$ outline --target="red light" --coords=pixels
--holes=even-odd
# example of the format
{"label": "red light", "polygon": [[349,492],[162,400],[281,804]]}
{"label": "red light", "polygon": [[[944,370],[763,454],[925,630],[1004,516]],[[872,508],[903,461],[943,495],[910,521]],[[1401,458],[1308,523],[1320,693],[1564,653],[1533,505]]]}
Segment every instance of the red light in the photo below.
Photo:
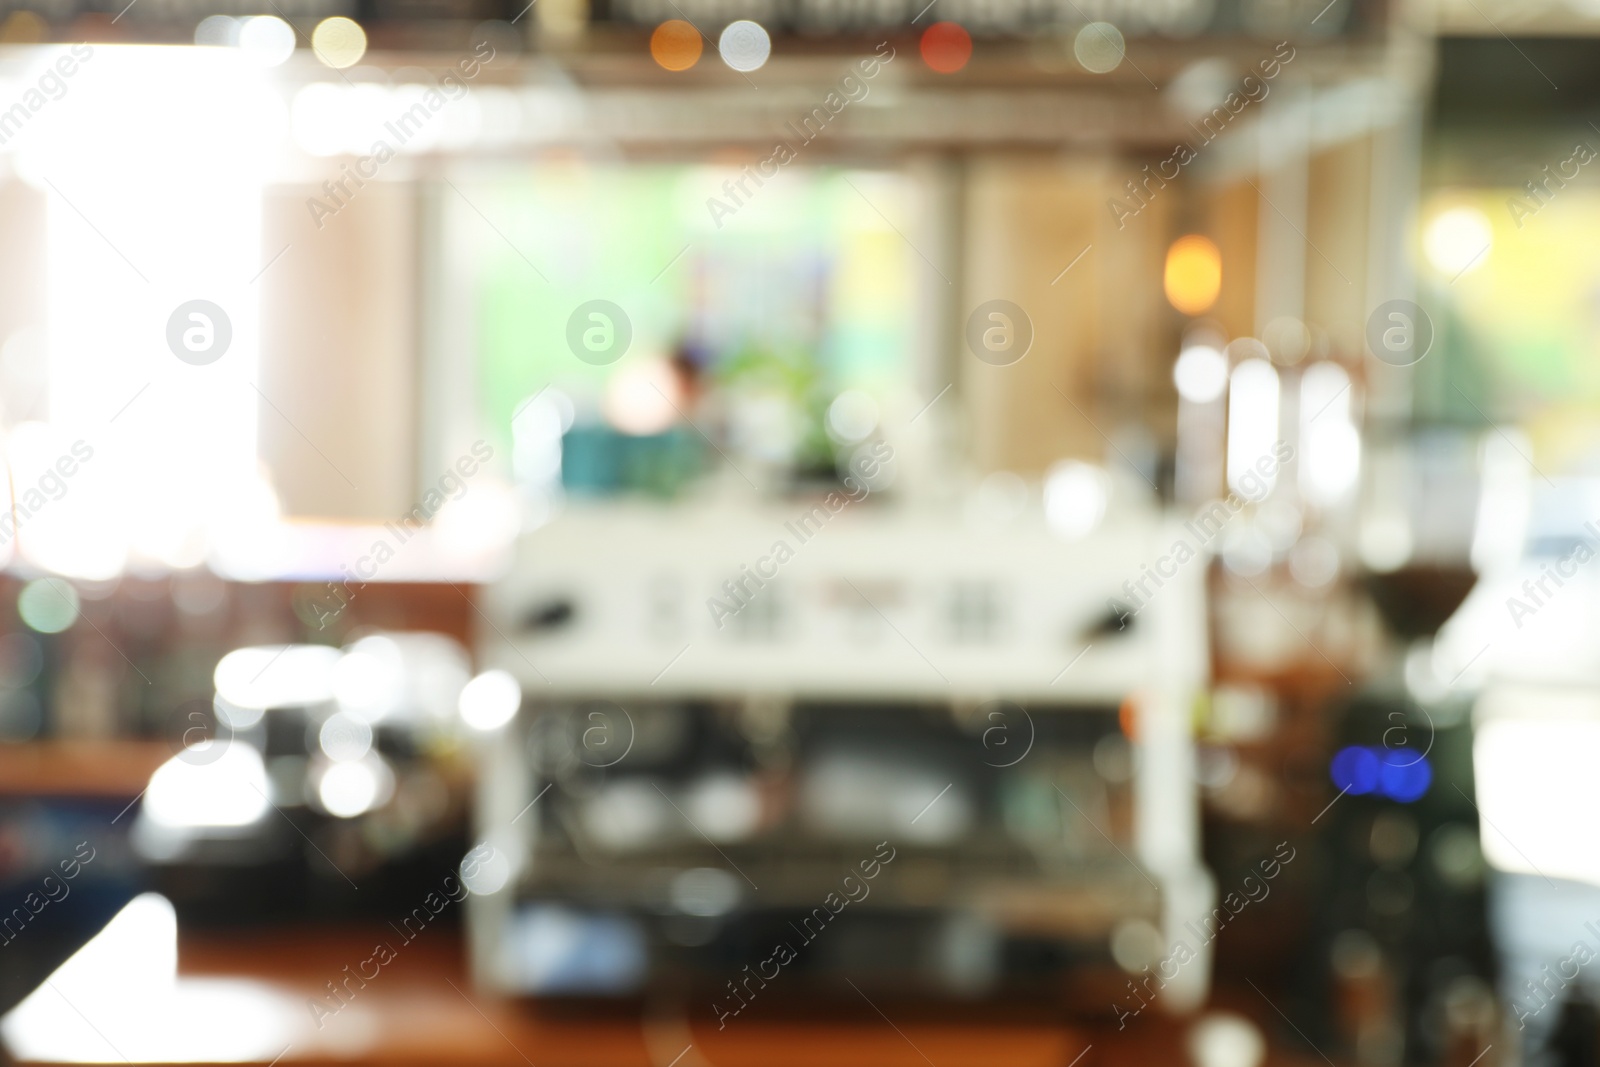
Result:
{"label": "red light", "polygon": [[972,42],[969,33],[959,24],[947,21],[941,21],[929,27],[921,36],[920,49],[923,60],[934,71],[945,74],[955,73],[964,68],[972,54]]}

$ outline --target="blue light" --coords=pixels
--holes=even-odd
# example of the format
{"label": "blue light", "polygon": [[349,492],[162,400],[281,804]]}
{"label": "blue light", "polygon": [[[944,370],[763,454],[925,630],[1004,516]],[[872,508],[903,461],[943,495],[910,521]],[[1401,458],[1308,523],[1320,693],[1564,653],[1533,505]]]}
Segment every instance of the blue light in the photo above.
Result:
{"label": "blue light", "polygon": [[1384,750],[1379,771],[1378,791],[1383,795],[1401,803],[1411,803],[1423,796],[1431,785],[1432,776],[1431,767],[1425,756],[1405,750]]}
{"label": "blue light", "polygon": [[1343,792],[1358,795],[1372,792],[1379,785],[1380,773],[1380,763],[1376,754],[1369,747],[1351,746],[1337,752],[1330,763],[1330,774],[1334,785],[1340,788]]}

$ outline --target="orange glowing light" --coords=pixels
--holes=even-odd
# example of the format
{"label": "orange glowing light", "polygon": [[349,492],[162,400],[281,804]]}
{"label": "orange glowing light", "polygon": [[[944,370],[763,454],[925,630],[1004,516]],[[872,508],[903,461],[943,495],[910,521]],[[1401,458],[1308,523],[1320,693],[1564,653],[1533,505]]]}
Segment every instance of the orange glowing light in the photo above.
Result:
{"label": "orange glowing light", "polygon": [[1164,275],[1165,295],[1173,307],[1187,315],[1197,315],[1209,310],[1218,298],[1222,280],[1222,267],[1220,253],[1216,245],[1203,235],[1187,235],[1174,242],[1167,252]]}
{"label": "orange glowing light", "polygon": [[680,71],[689,69],[697,63],[702,53],[703,45],[701,35],[688,21],[673,19],[662,22],[653,32],[650,41],[650,49],[653,59],[663,68],[669,71]]}
{"label": "orange glowing light", "polygon": [[965,67],[972,53],[972,40],[967,31],[957,23],[942,20],[930,26],[923,34],[920,41],[920,51],[925,63],[936,72],[947,74],[958,72]]}

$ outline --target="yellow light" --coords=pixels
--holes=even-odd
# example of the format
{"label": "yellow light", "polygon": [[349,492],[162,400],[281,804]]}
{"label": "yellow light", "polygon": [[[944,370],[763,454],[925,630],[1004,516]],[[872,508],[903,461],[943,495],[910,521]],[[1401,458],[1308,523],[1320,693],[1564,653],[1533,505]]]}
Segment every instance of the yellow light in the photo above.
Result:
{"label": "yellow light", "polygon": [[1174,308],[1187,315],[1198,315],[1208,310],[1217,300],[1221,288],[1222,270],[1220,252],[1212,241],[1200,235],[1188,235],[1176,240],[1167,252],[1164,275],[1164,293]]}
{"label": "yellow light", "polygon": [[691,23],[676,18],[662,23],[653,31],[650,42],[651,55],[663,69],[676,72],[686,70],[694,66],[701,56],[703,45],[700,33]]}
{"label": "yellow light", "polygon": [[353,20],[340,16],[326,18],[314,28],[311,41],[313,51],[325,65],[338,69],[349,67],[360,61],[367,48],[367,40],[364,30]]}

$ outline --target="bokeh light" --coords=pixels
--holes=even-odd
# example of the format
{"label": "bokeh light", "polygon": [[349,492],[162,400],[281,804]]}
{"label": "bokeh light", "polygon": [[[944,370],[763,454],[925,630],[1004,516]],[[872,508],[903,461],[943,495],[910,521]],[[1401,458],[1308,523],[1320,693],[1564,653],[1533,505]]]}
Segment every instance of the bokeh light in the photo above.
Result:
{"label": "bokeh light", "polygon": [[322,63],[336,69],[347,68],[359,62],[367,50],[367,37],[361,26],[353,20],[342,16],[326,18],[315,27],[311,39],[312,49]]}
{"label": "bokeh light", "polygon": [[1053,465],[1046,474],[1043,490],[1044,507],[1047,524],[1053,533],[1068,540],[1078,539],[1093,531],[1104,517],[1110,493],[1110,479],[1104,470],[1094,465],[1075,460],[1064,460]]}
{"label": "bokeh light", "polygon": [[681,419],[679,412],[683,400],[681,383],[673,367],[664,359],[647,359],[628,365],[613,375],[607,383],[601,406],[607,422],[622,433],[634,436],[650,436],[664,432]]}
{"label": "bokeh light", "polygon": [[1427,793],[1432,781],[1432,768],[1425,755],[1408,749],[1393,749],[1368,746],[1349,746],[1337,752],[1330,763],[1330,778],[1344,792],[1357,795],[1373,793],[1401,803],[1412,803]]}
{"label": "bokeh light", "polygon": [[1349,746],[1336,753],[1331,762],[1330,773],[1334,785],[1344,792],[1357,795],[1371,793],[1378,785],[1380,770],[1379,758],[1369,749],[1359,746]]}
{"label": "bokeh light", "polygon": [[194,43],[198,46],[225,47],[235,47],[239,44],[241,25],[239,20],[230,16],[218,14],[207,16],[197,24],[194,36]]}
{"label": "bokeh light", "polygon": [[342,655],[338,649],[319,645],[291,645],[287,646],[259,646],[236,649],[223,656],[212,673],[218,697],[237,707],[262,709],[315,704],[334,699],[333,675]]}
{"label": "bokeh light", "polygon": [[323,770],[317,783],[317,799],[328,813],[339,818],[352,818],[383,805],[393,793],[393,774],[381,757],[371,755],[366,758],[350,761],[332,763]]}
{"label": "bokeh light", "polygon": [[1488,218],[1475,207],[1459,207],[1442,212],[1429,223],[1424,234],[1424,250],[1428,260],[1435,269],[1453,279],[1462,274],[1477,270],[1488,258],[1492,243],[1492,229]]}
{"label": "bokeh light", "polygon": [[1221,351],[1209,345],[1193,345],[1183,350],[1173,368],[1174,385],[1182,398],[1193,403],[1209,403],[1219,398],[1227,386],[1229,378],[1228,360]]}
{"label": "bokeh light", "polygon": [[700,58],[703,50],[702,35],[689,22],[679,19],[663,21],[653,32],[650,39],[650,50],[652,57],[659,66],[668,71],[682,71],[694,67]]}
{"label": "bokeh light", "polygon": [[1267,1043],[1262,1033],[1253,1022],[1243,1016],[1222,1012],[1210,1012],[1201,1018],[1189,1032],[1187,1044],[1192,1060],[1199,1067],[1256,1067],[1266,1060]]}
{"label": "bokeh light", "polygon": [[1378,792],[1401,803],[1410,803],[1420,798],[1427,792],[1432,780],[1431,766],[1425,756],[1409,750],[1388,749],[1383,752],[1379,772]]}
{"label": "bokeh light", "polygon": [[947,74],[958,72],[966,66],[972,53],[972,42],[969,34],[959,23],[942,21],[932,25],[923,33],[920,43],[921,54],[925,63],[936,72]]}
{"label": "bokeh light", "polygon": [[322,725],[318,733],[318,747],[334,762],[347,762],[361,759],[373,748],[373,730],[366,720],[341,711],[329,717]]}
{"label": "bokeh light", "polygon": [[30,582],[23,587],[18,596],[17,609],[22,621],[33,630],[43,633],[59,633],[70,627],[79,615],[79,596],[73,585],[61,578],[49,577]]}
{"label": "bokeh light", "polygon": [[720,56],[728,66],[736,71],[749,72],[761,68],[767,61],[771,52],[771,40],[766,30],[758,23],[748,20],[738,20],[729,24],[719,36],[718,47]]}
{"label": "bokeh light", "polygon": [[1222,280],[1222,265],[1219,249],[1210,239],[1199,235],[1189,235],[1176,240],[1167,252],[1163,282],[1166,297],[1174,308],[1187,315],[1198,315],[1209,309],[1219,297]]}
{"label": "bokeh light", "polygon": [[1074,53],[1080,64],[1091,73],[1109,73],[1120,65],[1125,55],[1126,49],[1124,37],[1115,25],[1107,22],[1089,22],[1079,31],[1074,41]]}
{"label": "bokeh light", "polygon": [[[482,842],[466,856],[459,869],[460,882],[474,895],[491,895],[503,889],[509,883],[511,872],[509,862],[501,851],[490,846],[488,842]],[[479,858],[487,845],[489,849],[487,858]]]}
{"label": "bokeh light", "polygon": [[174,756],[159,767],[152,776],[143,799],[143,815],[154,823],[168,827],[235,827],[251,825],[269,810],[270,785],[262,758],[255,748],[245,743],[227,746],[214,762],[199,765]]}
{"label": "bokeh light", "polygon": [[240,28],[238,42],[240,48],[261,67],[275,67],[286,61],[294,53],[296,40],[294,31],[287,22],[275,16],[255,16],[245,20]]}
{"label": "bokeh light", "polygon": [[473,729],[486,732],[495,730],[510,722],[521,705],[521,689],[515,678],[504,670],[490,670],[472,679],[461,692],[458,705],[463,721]]}
{"label": "bokeh light", "polygon": [[863,440],[877,428],[879,417],[877,405],[871,396],[859,390],[846,390],[838,395],[829,406],[825,422],[828,434],[840,443],[851,444]]}

